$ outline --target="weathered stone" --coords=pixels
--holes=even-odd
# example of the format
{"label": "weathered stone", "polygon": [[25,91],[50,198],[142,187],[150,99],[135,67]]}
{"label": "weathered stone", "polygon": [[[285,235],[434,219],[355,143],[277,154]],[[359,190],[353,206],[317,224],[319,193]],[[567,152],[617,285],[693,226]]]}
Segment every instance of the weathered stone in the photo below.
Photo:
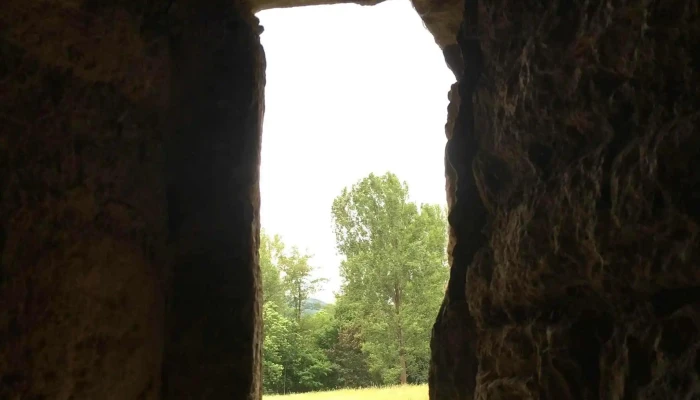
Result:
{"label": "weathered stone", "polygon": [[270,9],[298,7],[326,5],[351,3],[366,6],[370,6],[378,4],[386,0],[360,0],[356,1],[338,0],[251,0],[251,7],[254,12]]}
{"label": "weathered stone", "polygon": [[[314,0],[240,2],[67,0],[53,3],[7,0],[0,7],[0,399],[256,399],[260,397],[260,286],[257,260],[259,201],[258,176],[265,61],[253,10],[321,3]],[[700,104],[700,5],[692,1],[571,1],[548,4],[533,1],[475,0],[413,1],[459,81],[451,90],[446,129],[446,189],[449,209],[451,279],[432,334],[431,399],[666,399],[697,398],[700,339],[700,185],[700,137],[697,132]]]}
{"label": "weathered stone", "polygon": [[168,143],[168,214],[172,262],[172,276],[164,369],[166,399],[259,399],[261,392],[261,310],[259,302],[261,286],[257,261],[259,229],[259,172],[264,80],[264,57],[257,33],[257,20],[228,1],[213,1],[206,4],[194,0],[180,3],[177,16],[181,28],[171,40],[174,72]]}
{"label": "weathered stone", "polygon": [[[480,199],[471,168],[478,149],[477,136],[474,129],[474,107],[473,98],[482,70],[481,53],[477,37],[472,33],[477,24],[464,23],[458,38],[462,59],[453,61],[451,66],[453,71],[463,67],[462,73],[455,73],[461,80],[451,89],[451,102],[448,114],[448,140],[446,151],[450,236],[448,249],[451,263],[451,271],[446,296],[434,326],[431,343],[432,357],[429,382],[431,399],[470,399],[475,389],[478,366],[476,343],[479,335],[468,307],[466,292],[466,279],[467,269],[476,252],[485,241],[482,231],[486,214]],[[464,17],[469,23],[476,17],[476,1],[466,0]]]}
{"label": "weathered stone", "polygon": [[441,49],[445,49],[451,45],[456,44],[457,35],[462,19],[462,12],[464,8],[464,0],[411,0],[414,7],[423,21],[426,27],[431,33]]}
{"label": "weathered stone", "polygon": [[[23,2],[4,2],[0,43],[0,258],[0,399],[157,399],[161,383],[161,356],[163,344],[163,277],[165,262],[166,188],[162,177],[163,151],[159,119],[163,86],[168,71],[147,69],[163,63],[167,53],[164,41],[153,40],[149,46],[162,50],[161,56],[146,55],[145,37],[140,35],[136,16],[121,12],[119,20],[110,19],[111,12],[93,14],[92,21],[104,21],[104,26],[90,25],[84,33],[116,29],[130,42],[118,47],[112,34],[101,43],[115,47],[100,54],[86,50],[99,45],[99,38],[88,36],[78,39],[73,10],[50,4],[29,6]],[[72,49],[93,60],[95,68],[105,70],[92,76],[85,58],[78,62]],[[112,57],[112,67],[102,57]],[[140,60],[135,66],[124,60]]]}
{"label": "weathered stone", "polygon": [[[700,344],[700,288],[699,249],[700,143],[697,128],[700,118],[700,75],[695,49],[700,48],[700,10],[695,2],[570,2],[546,6],[538,2],[478,1],[467,0],[465,19],[459,41],[465,61],[460,112],[450,145],[456,147],[449,158],[457,171],[457,196],[450,215],[456,238],[453,271],[467,270],[466,296],[470,311],[462,314],[463,325],[475,320],[477,337],[463,336],[473,351],[448,352],[451,342],[433,340],[435,359],[432,399],[652,399],[691,398],[699,395],[697,369]],[[455,382],[465,370],[438,367],[457,364],[475,351],[478,365],[474,389],[451,390],[440,386],[440,382]],[[472,67],[484,58],[478,87],[470,83]],[[487,214],[485,220],[474,214],[480,209]]]}

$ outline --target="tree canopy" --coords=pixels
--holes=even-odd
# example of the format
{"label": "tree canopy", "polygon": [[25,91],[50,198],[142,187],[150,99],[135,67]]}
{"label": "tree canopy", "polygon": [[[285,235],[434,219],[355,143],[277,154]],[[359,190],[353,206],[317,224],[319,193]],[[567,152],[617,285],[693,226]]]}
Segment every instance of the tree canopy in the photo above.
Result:
{"label": "tree canopy", "polygon": [[437,205],[419,204],[410,201],[408,186],[390,172],[380,176],[371,174],[340,193],[333,202],[331,209],[337,249],[344,258],[340,266],[342,285],[334,304],[326,305],[312,298],[323,281],[315,278],[310,255],[293,248],[288,250],[280,237],[261,233],[260,258],[264,295],[264,388],[267,393],[301,392],[313,390],[401,383],[422,383],[427,381],[430,352],[429,341],[431,327],[443,296],[448,274],[446,255],[447,227],[444,208]]}
{"label": "tree canopy", "polygon": [[355,306],[363,319],[364,349],[370,356],[371,369],[381,373],[386,383],[394,382],[398,378],[401,383],[407,383],[410,375],[414,380],[426,371],[430,330],[433,320],[432,314],[438,309],[443,294],[442,289],[448,277],[446,262],[446,245],[447,233],[444,212],[438,205],[417,205],[409,201],[408,186],[390,172],[382,176],[370,175],[340,194],[333,203],[332,210],[338,251],[346,257],[340,267],[344,294]]}

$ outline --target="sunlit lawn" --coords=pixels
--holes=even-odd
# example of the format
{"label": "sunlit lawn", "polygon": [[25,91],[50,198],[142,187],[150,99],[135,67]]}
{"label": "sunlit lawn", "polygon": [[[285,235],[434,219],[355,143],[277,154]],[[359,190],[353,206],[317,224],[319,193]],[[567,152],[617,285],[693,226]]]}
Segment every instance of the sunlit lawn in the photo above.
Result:
{"label": "sunlit lawn", "polygon": [[263,396],[263,400],[351,400],[355,399],[364,400],[428,400],[428,389],[427,385],[406,385],[380,388],[358,389],[348,389],[332,391],[285,395],[269,395]]}

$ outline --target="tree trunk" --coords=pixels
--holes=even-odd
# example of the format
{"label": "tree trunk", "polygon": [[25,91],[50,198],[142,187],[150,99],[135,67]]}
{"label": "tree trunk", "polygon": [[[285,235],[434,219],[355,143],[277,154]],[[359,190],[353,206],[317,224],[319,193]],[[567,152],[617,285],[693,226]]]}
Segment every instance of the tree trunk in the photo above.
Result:
{"label": "tree trunk", "polygon": [[303,297],[302,294],[302,289],[300,284],[297,284],[297,294],[296,311],[296,315],[297,323],[300,323],[302,310]]}
{"label": "tree trunk", "polygon": [[402,327],[402,323],[400,311],[401,303],[401,292],[398,283],[395,283],[394,303],[398,322],[398,331],[399,353],[399,360],[401,371],[400,380],[400,384],[403,385],[407,384],[407,371],[404,341]]}
{"label": "tree trunk", "polygon": [[403,337],[401,328],[401,324],[399,324],[399,359],[401,370],[400,380],[400,384],[403,385],[407,384],[407,369],[405,353],[404,348]]}

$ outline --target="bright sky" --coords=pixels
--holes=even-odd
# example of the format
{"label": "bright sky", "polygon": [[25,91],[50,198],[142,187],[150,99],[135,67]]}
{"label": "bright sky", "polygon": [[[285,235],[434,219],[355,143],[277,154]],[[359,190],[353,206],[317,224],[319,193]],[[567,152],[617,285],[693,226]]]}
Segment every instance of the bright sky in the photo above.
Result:
{"label": "bright sky", "polygon": [[390,171],[408,183],[412,199],[420,203],[445,203],[444,154],[447,93],[455,78],[446,66],[441,52],[408,0],[390,0],[376,6],[339,5],[270,10],[257,13],[265,30],[261,37],[267,59],[266,109],[263,130],[261,176],[261,224],[269,234],[280,234],[288,246],[296,245],[314,255],[312,262],[320,276],[330,280],[315,297],[330,303],[340,286],[338,271],[341,257],[337,255],[331,219],[331,202],[341,191],[372,172],[380,174]]}

